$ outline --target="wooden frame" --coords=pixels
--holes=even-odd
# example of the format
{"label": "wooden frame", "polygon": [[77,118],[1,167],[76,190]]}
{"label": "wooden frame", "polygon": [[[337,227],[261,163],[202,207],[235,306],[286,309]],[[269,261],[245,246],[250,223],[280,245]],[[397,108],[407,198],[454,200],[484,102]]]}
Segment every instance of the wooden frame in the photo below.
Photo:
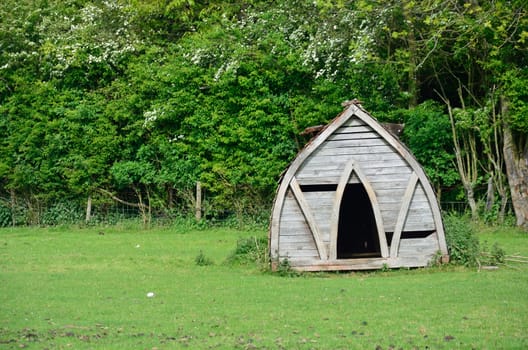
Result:
{"label": "wooden frame", "polygon": [[384,258],[388,257],[388,251],[383,221],[379,206],[373,189],[368,180],[354,160],[350,160],[347,164],[339,182],[337,188],[334,201],[331,222],[331,231],[330,235],[331,239],[330,246],[330,260],[337,260],[337,241],[339,221],[339,216],[343,194],[348,183],[351,175],[355,172],[366,191],[370,199],[376,223],[381,252],[381,256]]}
{"label": "wooden frame", "polygon": [[[351,104],[315,137],[311,140],[292,162],[280,181],[273,207],[269,235],[270,258],[274,266],[279,260],[287,258],[293,268],[306,271],[327,270],[343,270],[409,266],[425,266],[432,257],[440,253],[445,261],[449,261],[440,210],[435,194],[422,168],[407,148],[358,105]],[[380,247],[381,257],[364,259],[337,259],[337,240],[341,202],[347,184],[357,182],[364,186],[373,209]],[[303,188],[309,185],[335,185],[335,193],[323,196],[334,200],[323,203],[304,194]],[[403,233],[410,229],[433,233],[425,238],[408,239]],[[287,208],[299,208],[287,212],[282,210],[288,202]],[[295,239],[304,242],[295,249]],[[313,241],[313,249],[306,245],[308,240]],[[288,249],[282,248],[281,241],[287,242]],[[389,247],[387,240],[389,232],[392,236]],[[427,228],[419,229],[423,221]]]}

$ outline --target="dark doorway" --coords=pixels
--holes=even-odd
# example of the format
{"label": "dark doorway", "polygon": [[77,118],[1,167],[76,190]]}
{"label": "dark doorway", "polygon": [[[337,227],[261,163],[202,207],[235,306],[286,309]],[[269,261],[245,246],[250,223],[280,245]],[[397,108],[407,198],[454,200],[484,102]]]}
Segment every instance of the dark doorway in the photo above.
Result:
{"label": "dark doorway", "polygon": [[339,214],[339,221],[337,241],[337,259],[372,257],[381,257],[378,234],[375,217],[369,197],[363,185],[361,184],[347,184],[344,191]]}

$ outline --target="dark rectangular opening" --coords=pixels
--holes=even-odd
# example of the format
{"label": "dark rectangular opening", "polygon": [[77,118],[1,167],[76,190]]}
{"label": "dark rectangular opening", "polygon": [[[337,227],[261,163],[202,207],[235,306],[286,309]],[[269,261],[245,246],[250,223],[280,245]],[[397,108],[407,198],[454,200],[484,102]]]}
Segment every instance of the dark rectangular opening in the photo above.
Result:
{"label": "dark rectangular opening", "polygon": [[[424,238],[425,238],[436,231],[433,230],[425,230],[421,231],[402,231],[400,239]],[[391,242],[394,232],[385,232],[386,240],[389,246]]]}
{"label": "dark rectangular opening", "polygon": [[361,258],[381,257],[381,253],[375,216],[370,199],[363,184],[347,184],[342,197],[339,215],[339,221],[337,241],[337,259]]}
{"label": "dark rectangular opening", "polygon": [[392,232],[385,232],[386,240],[387,244],[390,246],[392,239],[394,233]]}
{"label": "dark rectangular opening", "polygon": [[301,185],[300,187],[303,193],[304,192],[328,192],[333,191],[335,192],[337,188],[337,184],[317,184],[313,185]]}
{"label": "dark rectangular opening", "polygon": [[433,230],[426,230],[422,231],[403,231],[401,235],[401,239],[423,238],[425,238],[435,231]]}

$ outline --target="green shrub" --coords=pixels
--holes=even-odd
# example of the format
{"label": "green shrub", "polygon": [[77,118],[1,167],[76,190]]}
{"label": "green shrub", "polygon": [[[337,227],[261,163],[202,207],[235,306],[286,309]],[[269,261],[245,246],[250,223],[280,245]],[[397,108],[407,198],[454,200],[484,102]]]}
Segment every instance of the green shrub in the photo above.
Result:
{"label": "green shrub", "polygon": [[457,264],[468,266],[476,266],[479,262],[480,249],[479,242],[475,234],[473,226],[467,217],[462,217],[452,214],[450,214],[444,217],[445,234],[451,262]]}
{"label": "green shrub", "polygon": [[280,261],[277,268],[277,274],[284,277],[299,277],[303,275],[299,272],[291,268],[291,264],[287,258],[281,260]]}
{"label": "green shrub", "polygon": [[487,243],[485,240],[482,245],[481,255],[482,257],[481,263],[488,265],[497,265],[505,262],[505,257],[506,253],[499,245],[496,241],[488,252]]}
{"label": "green shrub", "polygon": [[266,266],[268,262],[268,242],[267,237],[254,237],[256,236],[237,240],[237,245],[233,253],[227,259],[228,263],[236,263],[242,265],[256,264],[260,266]]}
{"label": "green shrub", "polygon": [[11,208],[5,205],[1,202],[0,203],[0,227],[4,227],[11,226],[12,224],[12,215]]}
{"label": "green shrub", "polygon": [[41,217],[41,223],[44,225],[49,225],[49,226],[65,224],[73,224],[81,222],[83,219],[84,214],[83,210],[77,203],[71,202],[58,202],[45,210]]}
{"label": "green shrub", "polygon": [[496,265],[504,262],[505,258],[505,251],[495,242],[489,250],[486,240],[481,245],[475,233],[474,227],[468,218],[450,214],[444,218],[446,237],[451,263],[467,266],[488,265]]}

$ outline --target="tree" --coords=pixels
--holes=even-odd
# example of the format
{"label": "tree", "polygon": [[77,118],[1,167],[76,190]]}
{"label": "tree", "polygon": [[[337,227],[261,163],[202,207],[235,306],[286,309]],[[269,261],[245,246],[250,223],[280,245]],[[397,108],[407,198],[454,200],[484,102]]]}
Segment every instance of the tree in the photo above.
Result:
{"label": "tree", "polygon": [[506,88],[501,103],[502,108],[501,113],[504,120],[503,130],[504,134],[504,144],[503,149],[513,207],[517,218],[517,225],[528,229],[528,117],[528,102],[528,69],[512,71],[505,74]]}
{"label": "tree", "polygon": [[444,189],[450,189],[458,183],[459,179],[459,175],[453,165],[456,160],[452,152],[453,146],[453,141],[450,130],[450,122],[449,117],[445,114],[441,105],[432,101],[427,101],[410,110],[400,110],[399,113],[404,114],[400,117],[405,123],[402,139],[409,147],[418,160],[423,166],[429,178],[435,187],[437,196],[439,200],[442,198],[442,193]]}

